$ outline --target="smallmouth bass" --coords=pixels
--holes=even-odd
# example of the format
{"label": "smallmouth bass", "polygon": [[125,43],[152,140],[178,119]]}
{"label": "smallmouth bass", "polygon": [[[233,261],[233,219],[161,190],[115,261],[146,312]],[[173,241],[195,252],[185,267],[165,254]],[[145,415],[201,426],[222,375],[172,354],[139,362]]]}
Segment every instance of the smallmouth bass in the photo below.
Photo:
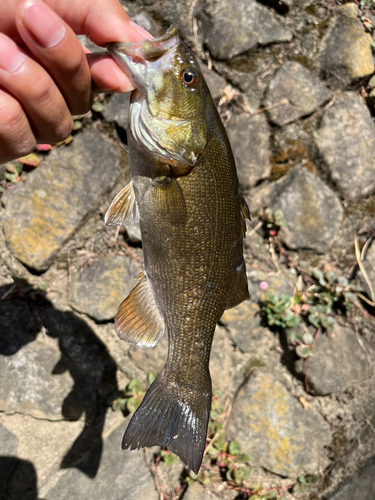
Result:
{"label": "smallmouth bass", "polygon": [[166,329],[169,339],[168,357],[163,369],[150,387],[127,427],[122,444],[123,449],[137,449],[156,445],[166,447],[181,458],[189,468],[198,473],[204,453],[212,392],[209,364],[210,351],[216,324],[226,309],[233,307],[249,297],[243,253],[243,239],[246,229],[245,218],[249,218],[249,210],[240,192],[234,160],[226,133],[194,55],[179,39],[176,28],[172,27],[162,37],[129,44],[109,44],[108,50],[136,87],[131,96],[129,128],[127,132],[132,180],[115,198],[106,215],[106,224],[126,224],[139,220],[142,235],[145,270],[139,277],[139,282],[120,306],[115,321],[116,332],[122,340],[144,347],[154,347]]}

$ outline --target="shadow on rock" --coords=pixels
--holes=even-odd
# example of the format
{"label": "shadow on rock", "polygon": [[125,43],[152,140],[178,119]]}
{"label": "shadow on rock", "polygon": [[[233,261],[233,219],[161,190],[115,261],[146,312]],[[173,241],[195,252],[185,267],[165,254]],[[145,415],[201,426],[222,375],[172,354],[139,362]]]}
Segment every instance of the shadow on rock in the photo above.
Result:
{"label": "shadow on rock", "polygon": [[[54,366],[51,379],[68,371],[74,382],[73,388],[69,385],[70,392],[65,396],[62,392],[61,413],[67,420],[76,421],[85,413],[85,422],[84,429],[72,445],[61,462],[60,468],[76,467],[90,477],[95,477],[100,464],[102,445],[102,432],[106,411],[118,391],[116,377],[116,365],[103,343],[86,323],[72,312],[57,310],[45,297],[43,292],[34,289],[24,281],[10,287],[0,287],[0,323],[0,355],[12,357],[26,345],[34,341],[40,331],[57,340],[61,355],[60,359]],[[43,356],[39,353],[30,359],[35,359],[35,364],[43,362]],[[21,394],[24,387],[21,382],[19,387],[13,388]],[[48,403],[41,402],[39,409],[43,410]],[[36,375],[35,385],[41,379]],[[44,387],[49,382],[44,379],[43,383]],[[96,453],[89,453],[95,447]],[[46,389],[42,387],[41,394]],[[4,368],[6,373],[6,363]]]}
{"label": "shadow on rock", "polygon": [[37,479],[35,467],[31,462],[8,456],[0,456],[0,500],[37,500]]}

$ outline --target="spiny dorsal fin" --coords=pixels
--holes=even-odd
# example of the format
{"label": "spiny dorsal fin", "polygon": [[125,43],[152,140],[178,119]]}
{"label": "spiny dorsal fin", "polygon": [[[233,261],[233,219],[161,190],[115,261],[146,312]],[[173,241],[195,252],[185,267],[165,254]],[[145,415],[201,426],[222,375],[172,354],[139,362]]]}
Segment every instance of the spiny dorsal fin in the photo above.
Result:
{"label": "spiny dorsal fin", "polygon": [[178,225],[186,222],[187,214],[185,202],[182,190],[176,178],[164,177],[159,177],[153,180],[153,185],[151,193],[151,202],[156,213],[161,217],[168,217],[172,225]]}
{"label": "spiny dorsal fin", "polygon": [[236,276],[234,284],[230,295],[228,301],[226,308],[227,309],[234,307],[239,304],[245,300],[249,299],[249,295],[247,279],[245,262],[243,260],[236,268]]}
{"label": "spiny dorsal fin", "polygon": [[115,326],[116,332],[120,339],[133,344],[143,347],[151,347],[155,346],[162,336],[164,332],[164,321],[157,307],[153,293],[145,274],[142,272],[138,279],[140,280],[120,306],[115,319]]}
{"label": "spiny dorsal fin", "polygon": [[118,194],[114,199],[105,215],[105,223],[108,225],[125,225],[139,221],[139,215],[133,187],[133,183],[131,180]]}
{"label": "spiny dorsal fin", "polygon": [[250,215],[250,211],[247,203],[240,189],[239,191],[240,207],[241,217],[242,229],[243,237],[245,237],[246,233],[246,224],[245,219],[247,219],[251,220]]}

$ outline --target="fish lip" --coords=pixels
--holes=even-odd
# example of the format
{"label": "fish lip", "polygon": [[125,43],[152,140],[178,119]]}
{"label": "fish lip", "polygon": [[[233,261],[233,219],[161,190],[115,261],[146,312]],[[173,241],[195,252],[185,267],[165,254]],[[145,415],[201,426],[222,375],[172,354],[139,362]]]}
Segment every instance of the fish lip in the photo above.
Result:
{"label": "fish lip", "polygon": [[165,34],[158,38],[144,39],[140,41],[125,44],[123,43],[111,43],[107,45],[107,49],[116,62],[125,73],[136,88],[145,94],[148,85],[153,75],[162,68],[167,69],[167,63],[170,55],[180,43],[176,28],[172,25]]}

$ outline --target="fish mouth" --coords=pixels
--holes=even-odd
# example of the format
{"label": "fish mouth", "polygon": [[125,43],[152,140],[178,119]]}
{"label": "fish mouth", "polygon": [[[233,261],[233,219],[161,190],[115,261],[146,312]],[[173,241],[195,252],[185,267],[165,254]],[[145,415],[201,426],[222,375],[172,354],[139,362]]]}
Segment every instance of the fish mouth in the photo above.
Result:
{"label": "fish mouth", "polygon": [[158,73],[162,69],[169,69],[173,60],[173,55],[180,42],[177,32],[177,28],[172,25],[164,35],[158,38],[146,39],[136,42],[126,44],[120,43],[112,43],[107,45],[107,49],[120,67],[126,74],[134,86],[145,95],[146,89],[154,74]]}

